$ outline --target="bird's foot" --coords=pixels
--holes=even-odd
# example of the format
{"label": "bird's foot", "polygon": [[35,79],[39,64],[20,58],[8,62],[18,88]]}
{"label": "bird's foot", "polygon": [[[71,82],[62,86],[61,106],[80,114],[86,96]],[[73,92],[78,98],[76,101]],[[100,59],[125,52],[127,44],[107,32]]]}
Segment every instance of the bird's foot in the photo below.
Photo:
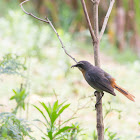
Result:
{"label": "bird's foot", "polygon": [[96,96],[98,92],[99,91],[95,91],[94,94],[94,96]]}
{"label": "bird's foot", "polygon": [[[95,105],[95,109],[98,107],[96,106],[100,104],[100,101],[104,95],[104,94],[105,93],[101,92],[102,95],[101,96],[98,101],[97,101]],[[94,92],[98,93],[97,91]],[[94,94],[95,94],[96,93],[94,93]]]}

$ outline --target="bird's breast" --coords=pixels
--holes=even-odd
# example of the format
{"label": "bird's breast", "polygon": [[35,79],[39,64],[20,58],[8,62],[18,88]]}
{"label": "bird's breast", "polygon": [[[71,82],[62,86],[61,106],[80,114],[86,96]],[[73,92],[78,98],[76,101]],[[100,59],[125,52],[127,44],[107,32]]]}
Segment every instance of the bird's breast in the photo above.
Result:
{"label": "bird's breast", "polygon": [[88,73],[89,72],[85,72],[85,77],[84,75],[85,79],[90,86],[100,92],[102,91],[96,87],[95,84],[96,80],[95,82],[93,76],[91,80],[91,78]]}

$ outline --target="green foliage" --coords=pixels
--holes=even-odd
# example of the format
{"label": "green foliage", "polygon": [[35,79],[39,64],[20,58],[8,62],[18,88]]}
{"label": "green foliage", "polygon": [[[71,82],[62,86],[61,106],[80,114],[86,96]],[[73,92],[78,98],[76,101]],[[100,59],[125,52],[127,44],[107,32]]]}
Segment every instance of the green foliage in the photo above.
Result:
{"label": "green foliage", "polygon": [[0,18],[0,31],[1,29],[0,37],[2,40],[1,44],[0,45],[2,52],[5,56],[5,54],[13,52],[19,56],[26,57],[26,58],[30,56],[31,57],[36,57],[39,59],[40,59],[45,57],[44,52],[42,49],[46,44],[46,41],[48,44],[52,38],[54,34],[52,35],[51,29],[47,26],[46,25],[40,26],[36,26],[31,19],[30,21],[27,15],[23,16],[23,13],[20,8],[20,12],[19,10],[14,10],[16,11],[10,10],[8,11],[8,15],[4,18]]}
{"label": "green foliage", "polygon": [[76,124],[72,124],[72,129],[66,130],[68,131],[63,132],[63,134],[61,134],[61,136],[56,139],[58,139],[71,140],[69,139],[73,140],[77,140],[79,135],[85,135],[80,133],[82,132],[80,131],[83,131],[80,127],[78,123],[74,123]]}
{"label": "green foliage", "polygon": [[121,51],[120,53],[116,46],[114,46],[111,44],[110,44],[107,36],[104,36],[103,41],[101,43],[101,49],[106,53],[111,56],[117,61],[121,63],[132,63],[137,60],[138,60],[138,58],[134,52],[133,51],[133,50],[128,47],[127,46],[126,50],[121,53]]}
{"label": "green foliage", "polygon": [[[104,134],[105,140],[119,140],[118,136],[117,138],[117,133],[109,131],[109,130],[108,126],[107,128],[105,128]],[[98,140],[97,134],[95,130],[94,129],[93,136],[93,140]]]}
{"label": "green foliage", "polygon": [[93,140],[98,140],[98,137],[95,129],[93,132]]}
{"label": "green foliage", "polygon": [[[10,0],[6,1],[7,0],[1,0],[0,3],[0,16],[5,16],[7,13],[9,9],[17,9],[18,7],[19,2],[18,4],[18,2],[14,0]],[[8,1],[8,5],[7,3]]]}
{"label": "green foliage", "polygon": [[[118,113],[119,115],[118,119],[119,118],[120,120],[121,116],[121,112],[123,111],[115,109],[114,110],[111,106],[111,104],[112,103],[108,102],[104,104],[103,103],[104,109],[105,114],[104,112],[105,116],[104,114],[104,120],[108,114],[114,111]],[[119,138],[117,138],[117,133],[113,132],[110,131],[108,126],[107,128],[105,128],[104,134],[105,140],[119,140]],[[93,140],[98,140],[97,133],[95,129],[93,132]]]}
{"label": "green foliage", "polygon": [[19,56],[12,54],[8,53],[10,54],[6,54],[2,59],[0,62],[0,74],[15,74],[22,75],[24,69],[25,71],[26,69],[25,64],[25,60],[23,63],[22,60]]}
{"label": "green foliage", "polygon": [[14,95],[9,99],[11,100],[15,100],[17,104],[15,109],[14,109],[13,113],[16,114],[18,109],[20,108],[25,110],[25,100],[28,95],[28,93],[24,87],[23,89],[21,84],[21,88],[16,90],[13,89],[13,93],[16,95]]}
{"label": "green foliage", "polygon": [[31,130],[28,123],[26,121],[18,119],[14,114],[3,112],[5,113],[0,113],[0,139],[3,140],[24,140],[25,137],[27,137],[33,140],[35,139],[29,134],[31,131]]}
{"label": "green foliage", "polygon": [[59,8],[60,6],[59,10],[60,8],[59,13],[59,17],[60,23],[64,30],[67,30],[65,31],[69,30],[70,27],[74,18],[77,16],[75,15],[79,12],[74,13],[76,12],[72,10],[69,5],[63,2],[63,5],[59,0]]}
{"label": "green foliage", "polygon": [[50,140],[57,139],[66,139],[64,140],[71,138],[69,139],[73,138],[73,140],[75,140],[78,134],[81,131],[79,125],[77,124],[73,124],[69,126],[65,124],[67,123],[74,118],[66,119],[68,120],[61,122],[63,123],[59,122],[59,124],[56,124],[56,121],[61,121],[59,120],[58,120],[60,116],[63,112],[65,110],[69,107],[70,104],[68,104],[64,105],[64,102],[60,104],[58,104],[58,99],[53,105],[52,107],[49,102],[48,107],[44,102],[40,102],[40,103],[45,110],[47,114],[47,117],[45,114],[41,109],[34,105],[34,106],[41,114],[44,118],[45,119],[45,123],[40,120],[36,120],[39,121],[47,128],[47,133],[44,133],[44,134],[46,137],[42,137],[42,139],[47,139],[47,138],[47,136]]}
{"label": "green foliage", "polygon": [[117,138],[117,133],[109,131],[109,130],[108,126],[105,130],[105,139],[110,140],[119,140],[119,138]]}
{"label": "green foliage", "polygon": [[[73,72],[70,68],[71,64],[68,57],[64,53],[49,26],[36,20],[29,17],[22,12],[21,9],[15,8],[11,8],[13,9],[8,11],[6,17],[0,17],[0,36],[1,42],[0,46],[1,50],[1,54],[5,55],[6,59],[1,61],[1,65],[2,73],[20,74],[24,73],[22,71],[26,69],[25,65],[25,60],[21,59],[24,57],[27,58],[27,62],[29,61],[28,57],[30,57],[31,63],[31,72],[33,72],[31,77],[33,93],[42,95],[42,92],[46,97],[46,89],[50,96],[52,95],[52,87],[59,90],[61,84],[63,84],[64,91],[60,94],[69,97],[68,93],[70,95],[76,86],[76,93],[85,93],[84,85],[81,81],[81,77],[74,77]],[[61,114],[58,114],[64,105],[64,103],[56,112],[55,108],[53,112],[54,106],[48,105],[42,106],[46,111],[44,111],[40,108],[36,107],[45,119],[45,123],[41,120],[37,120],[44,124],[48,131],[43,135],[45,135],[44,139],[52,138],[55,137],[55,139],[79,139],[78,135],[81,131],[79,124],[67,125],[72,118],[66,120],[61,120],[61,124],[57,123],[59,120],[60,116],[68,107],[68,106],[63,110]],[[77,40],[73,37],[76,35],[72,33],[73,39],[70,34],[66,33],[60,28],[58,31],[64,42],[68,51],[73,47],[77,58],[80,59],[89,59],[92,61],[88,55],[86,55],[88,50],[93,53],[91,45],[91,38],[85,43],[85,34],[89,34],[89,31],[86,31],[84,35],[80,35],[84,32],[78,34]],[[124,54],[118,52],[116,46],[111,46],[108,40],[103,40],[102,45],[102,50],[113,57],[116,60],[123,63],[126,62],[133,62],[137,59],[135,55],[132,51],[128,49]],[[67,31],[70,25],[75,26],[73,20],[81,20],[83,12],[80,8],[78,13],[71,12],[71,8],[66,4],[60,5],[61,13],[60,17],[63,28]],[[25,100],[27,96],[26,91],[21,92],[19,88],[18,90],[13,90],[14,95],[11,99],[15,100],[17,104],[17,108],[25,109]],[[110,132],[108,128],[106,131],[106,140],[113,139],[115,139],[116,133]],[[106,115],[114,110],[108,106],[105,110]],[[4,10],[10,5],[1,6],[2,1],[0,1],[0,11]],[[135,69],[139,72],[140,70],[139,63],[137,63]],[[92,137],[97,140],[97,135],[95,130]],[[131,65],[129,69],[134,70],[134,66]],[[137,80],[132,83],[139,83],[139,81]],[[55,103],[56,108],[58,108],[58,103]],[[34,24],[36,21],[41,25]],[[118,110],[118,113],[121,114],[121,110]],[[15,0],[10,0],[10,2],[15,2]],[[112,72],[116,72],[114,67]],[[18,55],[10,55],[10,53]],[[92,92],[92,89],[87,91]],[[83,47],[84,51],[80,48]],[[129,78],[126,80],[131,81]],[[19,5],[15,6],[19,8]],[[25,6],[27,10],[29,9]],[[81,116],[81,121],[83,121]],[[29,117],[32,118],[32,115]],[[95,125],[95,122],[92,123]],[[78,14],[78,18],[76,17]],[[137,89],[136,87],[133,89]],[[64,81],[67,80],[67,82]]]}

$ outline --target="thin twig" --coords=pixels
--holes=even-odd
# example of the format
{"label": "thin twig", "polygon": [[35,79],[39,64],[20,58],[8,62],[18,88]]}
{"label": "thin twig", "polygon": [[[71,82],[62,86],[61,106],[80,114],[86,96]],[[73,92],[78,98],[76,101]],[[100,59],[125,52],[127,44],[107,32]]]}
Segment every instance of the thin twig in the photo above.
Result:
{"label": "thin twig", "polygon": [[31,13],[29,13],[26,11],[25,10],[22,5],[30,0],[26,0],[21,3],[20,4],[21,7],[24,13],[26,13],[26,14],[31,16],[37,19],[46,23],[50,23],[49,22],[43,19],[37,17]]}
{"label": "thin twig", "polygon": [[94,44],[94,56],[95,66],[101,67],[100,66],[100,54],[99,49],[100,45],[99,34],[99,29],[98,14],[98,7],[99,5],[98,0],[96,0],[96,1],[93,5],[93,22],[94,20],[93,26],[96,38],[97,38],[97,40]]}
{"label": "thin twig", "polygon": [[42,21],[49,24],[57,36],[57,37],[59,40],[62,46],[62,48],[66,54],[67,55],[77,63],[77,60],[69,54],[65,48],[65,47],[58,33],[55,28],[51,22],[48,18],[45,18],[45,20],[37,17],[31,13],[29,13],[23,8],[23,4],[29,1],[30,0],[26,0],[21,3],[20,4],[21,8],[25,14],[29,15],[33,17],[38,20]]}
{"label": "thin twig", "polygon": [[99,39],[100,41],[102,37],[106,28],[108,20],[112,10],[115,0],[111,0],[110,3],[108,10],[103,23],[102,28],[100,34]]}
{"label": "thin twig", "polygon": [[[73,116],[77,116],[76,115],[79,111],[83,109],[90,108],[91,101],[90,103],[89,101],[85,103],[85,104],[80,107],[79,108],[80,105],[80,101],[82,98],[78,100],[78,102],[77,107],[75,111],[73,111],[73,113],[70,118],[71,119],[75,117]],[[89,107],[88,105],[89,103]],[[67,124],[67,123],[66,122],[66,124]]]}
{"label": "thin twig", "polygon": [[51,22],[48,18],[46,18],[52,28],[56,34],[60,42],[65,53],[77,63],[77,60],[73,57],[67,52],[63,43],[58,33]]}
{"label": "thin twig", "polygon": [[86,5],[84,0],[81,0],[81,1],[83,8],[85,16],[87,21],[88,27],[90,31],[91,36],[93,41],[96,42],[97,39],[96,38],[94,31],[92,27],[91,22],[89,18],[89,16],[87,10]]}

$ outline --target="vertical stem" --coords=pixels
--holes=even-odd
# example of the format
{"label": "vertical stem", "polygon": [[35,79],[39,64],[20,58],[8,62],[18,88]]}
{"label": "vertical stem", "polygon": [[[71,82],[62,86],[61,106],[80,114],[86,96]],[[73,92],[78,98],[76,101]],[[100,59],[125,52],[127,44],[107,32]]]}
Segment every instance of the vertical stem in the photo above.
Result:
{"label": "vertical stem", "polygon": [[[96,1],[93,6],[93,10],[94,26],[95,35],[97,39],[94,43],[94,56],[95,64],[96,66],[100,67],[100,63],[99,48],[100,44],[99,37],[99,31],[98,16],[98,10],[99,0],[96,0]],[[96,120],[97,125],[96,128],[97,126],[98,140],[104,140],[104,130],[103,117],[102,102],[102,100],[100,100],[100,105],[99,103],[96,107],[96,118],[97,122]],[[98,93],[97,95],[96,93],[96,103],[99,100],[102,95],[100,94],[102,93]]]}
{"label": "vertical stem", "polygon": [[97,39],[98,40],[94,41],[94,57],[95,65],[100,67],[100,63],[99,50],[99,44],[100,46],[99,37],[99,32],[98,17],[98,2],[95,2],[93,6],[93,14],[94,26],[93,24],[94,28],[95,35]]}
{"label": "vertical stem", "polygon": [[[96,120],[97,126],[96,124],[98,136],[98,140],[104,140],[104,129],[103,116],[102,104],[102,100],[101,98],[100,104],[97,105],[96,110]],[[102,95],[99,93],[97,94],[96,95],[96,101],[98,101]]]}

